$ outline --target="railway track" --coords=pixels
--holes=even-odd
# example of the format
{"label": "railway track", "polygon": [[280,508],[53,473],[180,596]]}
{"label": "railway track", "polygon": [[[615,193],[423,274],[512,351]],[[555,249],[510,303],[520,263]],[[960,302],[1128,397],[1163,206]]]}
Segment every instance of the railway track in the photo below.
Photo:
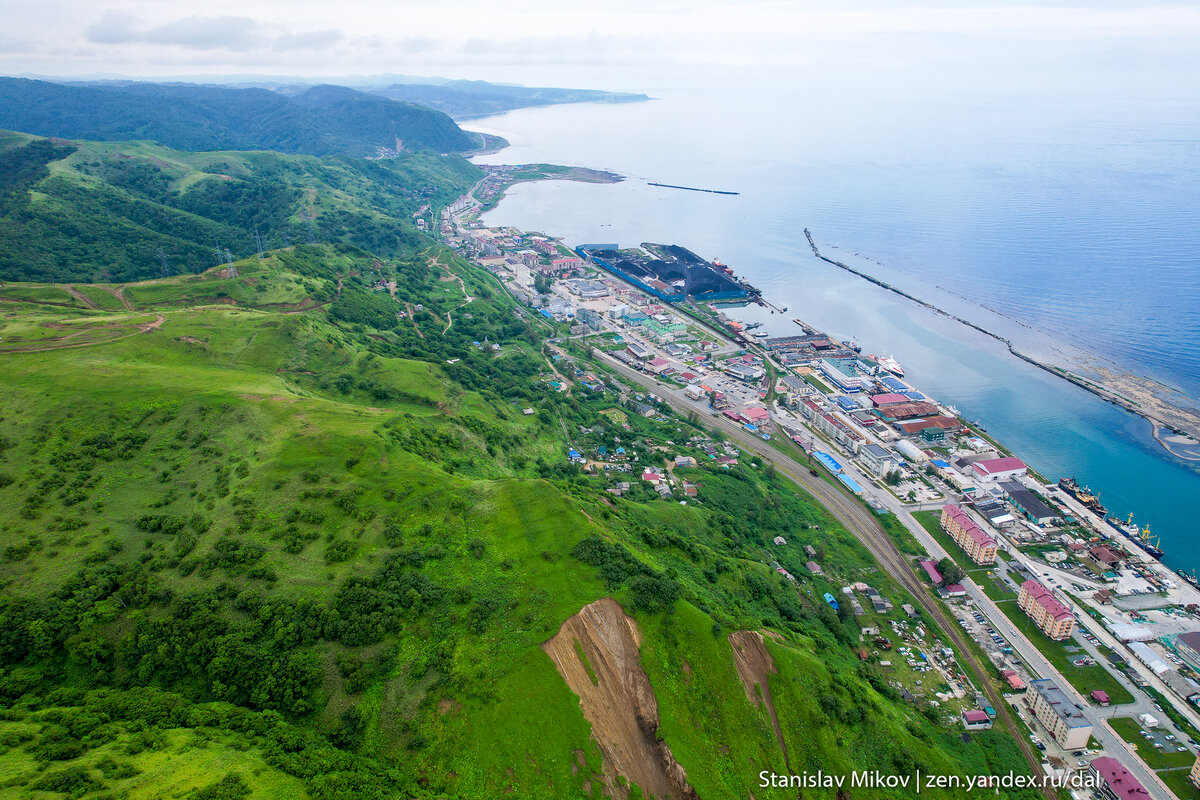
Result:
{"label": "railway track", "polygon": [[[1042,774],[1041,758],[1013,719],[1012,710],[1000,695],[994,678],[971,647],[963,631],[954,623],[944,607],[932,597],[916,574],[909,559],[903,555],[872,513],[858,501],[822,479],[809,473],[808,468],[720,416],[709,421],[740,447],[773,464],[780,471],[811,494],[837,518],[871,553],[883,569],[905,588],[955,647],[961,659],[996,711],[1000,727],[1013,737],[1029,765],[1032,775]],[[653,380],[599,351],[592,350],[605,364],[626,378],[656,392],[671,407],[685,416],[697,409],[674,395],[672,389],[659,385]],[[1057,800],[1057,793],[1045,786],[1041,793],[1050,800]]]}

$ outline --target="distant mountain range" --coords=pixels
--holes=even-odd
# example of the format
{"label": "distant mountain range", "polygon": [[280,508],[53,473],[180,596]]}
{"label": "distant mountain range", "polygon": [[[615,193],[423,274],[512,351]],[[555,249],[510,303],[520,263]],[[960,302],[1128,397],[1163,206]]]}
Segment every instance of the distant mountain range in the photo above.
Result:
{"label": "distant mountain range", "polygon": [[152,140],[180,150],[272,150],[288,154],[365,156],[378,154],[381,148],[448,153],[475,150],[485,143],[480,135],[461,130],[446,113],[413,103],[402,102],[344,87],[323,85],[288,94],[261,88],[238,88],[189,84],[123,83],[66,84],[17,78],[0,78],[0,128],[53,137],[109,141]]}
{"label": "distant mountain range", "polygon": [[364,90],[391,99],[416,103],[442,111],[458,119],[497,113],[525,107],[584,102],[617,103],[637,102],[649,100],[648,95],[637,93],[624,93],[594,90],[581,90],[516,86],[477,81],[458,80],[441,83],[398,83],[382,88],[369,88]]}

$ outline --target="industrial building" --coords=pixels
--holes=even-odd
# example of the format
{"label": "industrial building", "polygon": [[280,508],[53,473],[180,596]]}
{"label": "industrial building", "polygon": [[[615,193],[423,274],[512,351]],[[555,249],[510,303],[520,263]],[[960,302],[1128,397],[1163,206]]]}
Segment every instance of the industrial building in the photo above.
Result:
{"label": "industrial building", "polygon": [[1056,742],[1065,750],[1077,750],[1087,747],[1093,728],[1078,708],[1057,685],[1049,679],[1038,679],[1030,682],[1030,686],[1033,690],[1031,710],[1040,723],[1050,732]]}
{"label": "industrial building", "polygon": [[994,564],[998,545],[965,511],[956,505],[947,504],[943,509],[940,521],[941,526],[962,549],[979,565]]}
{"label": "industrial building", "polygon": [[1177,654],[1189,664],[1193,669],[1200,671],[1200,632],[1187,632],[1176,636],[1174,642]]}
{"label": "industrial building", "polygon": [[895,467],[895,459],[888,450],[875,443],[868,443],[862,449],[860,453],[863,463],[874,475],[879,476],[883,475]]}
{"label": "industrial building", "polygon": [[971,465],[972,474],[980,481],[989,482],[1001,481],[1023,476],[1027,473],[1027,466],[1018,458],[1009,456],[978,461]]}
{"label": "industrial building", "polygon": [[1022,484],[1015,481],[1000,482],[1001,487],[1012,503],[1026,518],[1038,525],[1048,524],[1059,516],[1055,511]]}
{"label": "industrial building", "polygon": [[870,380],[857,371],[849,359],[822,358],[819,367],[821,373],[839,389],[849,393],[861,392],[869,388]]}
{"label": "industrial building", "polygon": [[1053,596],[1052,592],[1035,579],[1029,579],[1022,584],[1018,599],[1018,605],[1025,614],[1030,617],[1049,638],[1058,641],[1064,640],[1070,637],[1074,629],[1076,621],[1072,613]]}

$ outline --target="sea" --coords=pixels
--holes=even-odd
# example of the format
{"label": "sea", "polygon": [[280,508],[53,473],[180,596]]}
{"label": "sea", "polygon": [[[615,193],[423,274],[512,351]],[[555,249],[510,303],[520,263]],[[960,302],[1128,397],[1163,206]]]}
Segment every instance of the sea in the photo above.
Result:
{"label": "sea", "polygon": [[[618,184],[545,182],[516,185],[484,221],[561,236],[569,243],[675,243],[730,266],[785,313],[749,306],[731,312],[774,336],[801,333],[792,318],[861,344],[863,352],[895,356],[916,388],[950,404],[1050,479],[1072,476],[1098,494],[1111,513],[1149,526],[1166,551],[1165,564],[1188,571],[1200,568],[1200,468],[1177,460],[1154,441],[1149,423],[1011,355],[999,342],[815,258],[802,232],[808,227],[823,253],[1013,340],[1018,349],[1057,364],[1126,370],[1158,382],[1181,402],[1195,405],[1200,386],[1200,105],[1160,89],[1128,91],[1032,88],[1010,91],[827,88],[809,82],[720,80],[693,85],[683,80],[647,89],[649,103],[568,105],[526,109],[463,123],[465,128],[503,135],[511,146],[477,161],[493,164],[547,162],[611,170],[627,178]],[[739,193],[723,195],[648,186],[650,181]]]}

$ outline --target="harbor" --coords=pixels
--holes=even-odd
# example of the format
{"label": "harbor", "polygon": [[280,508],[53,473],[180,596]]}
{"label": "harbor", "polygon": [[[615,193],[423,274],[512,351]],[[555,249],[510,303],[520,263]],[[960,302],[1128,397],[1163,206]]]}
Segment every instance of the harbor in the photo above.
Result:
{"label": "harbor", "polygon": [[[926,301],[869,274],[823,254],[818,247],[809,229],[805,228],[803,232],[814,255],[819,259],[935,313],[953,320],[1003,344],[1011,355],[1037,368],[1064,380],[1110,403],[1147,420],[1151,425],[1154,438],[1171,455],[1184,461],[1200,462],[1200,416],[1188,410],[1164,403],[1153,393],[1140,392],[1140,387],[1126,385],[1117,389],[1089,379],[1063,367],[1047,363],[1017,349],[1010,339]],[[1140,393],[1136,400],[1130,396],[1135,390]]]}
{"label": "harbor", "polygon": [[[1157,558],[1163,553],[1147,529],[1113,517],[1094,494],[1070,478],[1046,479],[957,410],[907,380],[905,367],[891,354],[864,354],[855,339],[832,335],[798,317],[791,320],[802,333],[772,336],[761,319],[740,319],[733,309],[686,289],[689,277],[733,276],[733,269],[675,245],[582,245],[570,251],[560,240],[511,228],[489,229],[468,213],[449,217],[449,243],[493,273],[517,300],[557,329],[555,353],[585,353],[650,389],[648,394],[632,394],[628,387],[617,390],[635,413],[655,417],[654,401],[698,417],[708,414],[729,437],[760,453],[790,452],[879,514],[896,515],[930,554],[996,567],[967,575],[970,615],[953,606],[955,591],[937,589],[967,630],[990,623],[991,645],[976,637],[996,668],[1029,682],[1052,676],[1079,698],[1085,719],[1099,719],[1086,682],[1069,687],[1059,671],[1003,614],[990,595],[1023,592],[1032,584],[1049,601],[1073,611],[1071,627],[1083,647],[1105,646],[1128,655],[1114,671],[1122,685],[1155,687],[1179,714],[1200,726],[1200,663],[1191,666],[1175,654],[1190,631],[1200,636],[1200,594],[1191,577],[1171,571]],[[951,510],[991,548],[986,555],[929,536],[934,527],[947,534]],[[619,493],[624,466],[591,461],[583,442],[569,457],[593,472],[602,466]],[[576,367],[584,391],[607,392],[618,382]],[[1096,728],[1102,746],[1088,755],[1121,753],[1119,739]],[[1038,747],[1070,759],[1072,748],[1053,744],[1048,730]],[[1113,708],[1145,712],[1144,701],[1122,696]],[[1138,775],[1156,787],[1154,773],[1140,765]],[[670,496],[670,485],[658,483],[659,495]],[[720,458],[736,465],[736,450]],[[1161,627],[1147,639],[1147,624]],[[569,379],[554,378],[561,392]],[[662,479],[651,469],[642,479]]]}

